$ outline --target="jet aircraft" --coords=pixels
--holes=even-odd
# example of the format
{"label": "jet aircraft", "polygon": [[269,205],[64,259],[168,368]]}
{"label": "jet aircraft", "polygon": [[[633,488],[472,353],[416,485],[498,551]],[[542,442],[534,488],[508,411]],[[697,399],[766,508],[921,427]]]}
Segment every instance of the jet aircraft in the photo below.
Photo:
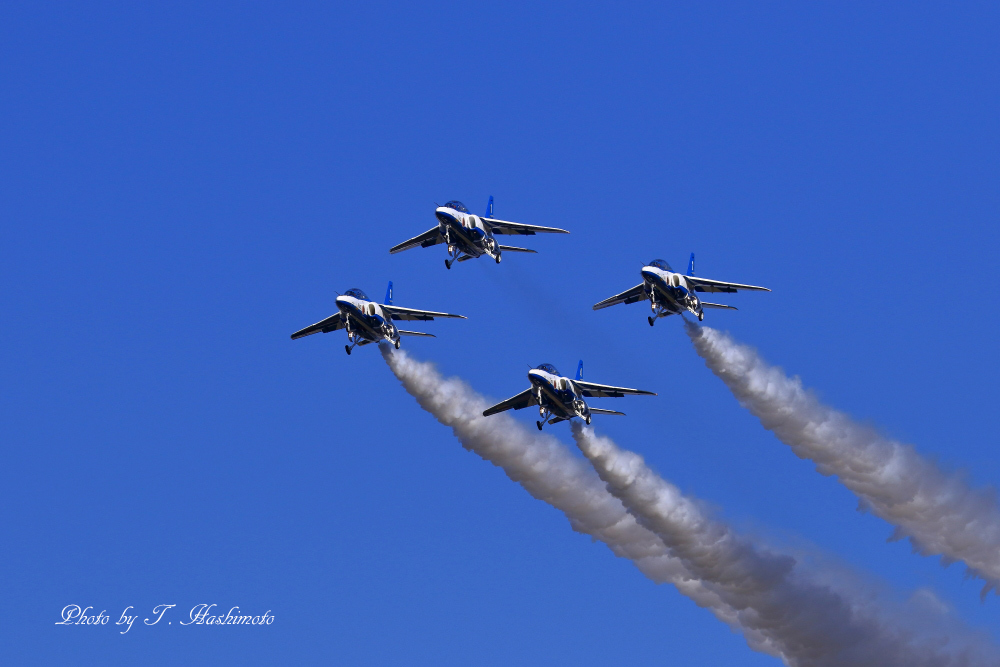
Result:
{"label": "jet aircraft", "polygon": [[290,336],[293,340],[321,332],[325,333],[342,329],[346,329],[350,345],[344,345],[349,356],[353,348],[384,340],[393,344],[397,350],[400,346],[400,336],[414,336],[435,337],[431,334],[419,332],[400,330],[393,324],[393,320],[432,320],[436,317],[468,319],[463,316],[432,311],[418,310],[392,305],[392,282],[389,282],[384,303],[379,304],[372,300],[360,289],[351,289],[336,298],[338,312],[319,322],[298,331]]}
{"label": "jet aircraft", "polygon": [[589,425],[593,414],[602,414],[625,415],[616,411],[589,407],[583,398],[606,397],[621,397],[627,394],[644,395],[657,395],[652,392],[586,382],[582,380],[583,364],[581,359],[574,379],[562,376],[556,368],[550,364],[544,363],[528,371],[528,377],[531,387],[514,396],[491,407],[483,412],[484,417],[511,409],[518,410],[534,405],[538,405],[541,419],[535,423],[540,431],[547,419],[550,425],[580,416]]}
{"label": "jet aircraft", "polygon": [[628,304],[644,300],[650,300],[653,315],[647,318],[649,325],[653,326],[657,318],[678,314],[688,311],[696,316],[700,322],[704,319],[704,308],[728,309],[738,310],[731,306],[701,301],[695,292],[719,292],[732,293],[743,290],[771,291],[764,287],[725,282],[694,276],[695,256],[692,252],[689,262],[687,274],[683,275],[674,271],[664,260],[658,259],[652,261],[641,269],[643,282],[632,288],[595,304],[592,309],[597,310],[622,303]]}
{"label": "jet aircraft", "polygon": [[442,243],[447,244],[449,258],[444,261],[449,270],[454,261],[463,262],[486,254],[500,264],[502,251],[533,253],[537,251],[524,248],[500,245],[494,235],[534,235],[538,233],[556,233],[569,234],[566,230],[550,227],[529,225],[493,219],[493,197],[490,196],[485,217],[481,217],[471,214],[461,202],[453,200],[436,209],[435,214],[438,220],[437,226],[390,249],[390,253],[394,254],[416,247],[428,247]]}

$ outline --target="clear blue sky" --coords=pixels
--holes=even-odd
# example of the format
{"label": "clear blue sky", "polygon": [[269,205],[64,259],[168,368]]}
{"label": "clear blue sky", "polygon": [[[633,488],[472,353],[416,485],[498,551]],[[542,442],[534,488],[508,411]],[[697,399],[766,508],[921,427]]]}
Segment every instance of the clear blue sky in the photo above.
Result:
{"label": "clear blue sky", "polygon": [[[296,6],[7,4],[0,12],[0,348],[4,592],[2,653],[13,663],[190,664],[579,664],[776,665],[676,591],[653,583],[459,444],[402,390],[373,347],[345,356],[340,332],[291,342],[288,334],[333,312],[335,292],[357,286],[378,297],[393,279],[397,304],[466,314],[470,320],[427,323],[438,339],[403,339],[407,350],[499,399],[524,389],[526,365],[549,361],[569,373],[582,357],[590,380],[653,389],[659,397],[611,400],[629,416],[597,418],[597,427],[742,529],[827,554],[905,597],[930,587],[964,620],[1000,641],[1000,599],[978,600],[979,584],[887,540],[891,527],[856,510],[856,498],[762,430],[697,358],[676,317],[649,328],[639,304],[592,313],[590,304],[638,283],[640,263],[659,256],[679,266],[696,250],[700,275],[769,286],[773,293],[732,295],[739,312],[711,311],[706,319],[804,380],[827,401],[987,485],[1000,480],[996,435],[1000,138],[1000,12],[993,3],[717,4],[404,4],[372,2]],[[433,203],[459,198],[478,214],[492,194],[500,218],[570,229],[573,235],[529,238],[538,254],[470,262],[445,271],[441,247],[389,256],[387,248],[434,225]],[[267,628],[95,628],[54,626],[65,604],[92,605],[116,617],[130,604],[146,616],[161,602],[187,609],[202,602],[276,616]],[[567,427],[551,428],[571,446]]]}

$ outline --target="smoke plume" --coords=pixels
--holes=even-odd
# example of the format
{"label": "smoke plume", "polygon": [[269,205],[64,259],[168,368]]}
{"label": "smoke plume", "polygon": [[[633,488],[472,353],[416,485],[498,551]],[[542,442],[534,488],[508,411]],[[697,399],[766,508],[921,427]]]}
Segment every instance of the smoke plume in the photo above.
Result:
{"label": "smoke plume", "polygon": [[[575,531],[589,535],[606,544],[617,556],[630,559],[644,575],[658,583],[671,583],[683,594],[743,635],[752,649],[779,657],[789,665],[832,665],[836,662],[817,662],[815,646],[798,645],[787,640],[756,620],[758,611],[747,608],[745,602],[714,581],[695,575],[683,559],[669,549],[661,538],[637,522],[618,499],[611,495],[593,469],[553,437],[527,429],[507,415],[481,416],[490,403],[457,378],[443,378],[431,364],[414,360],[406,354],[383,344],[380,348],[388,365],[407,391],[441,423],[451,428],[464,447],[504,470],[508,477],[522,486],[533,496],[563,512]],[[837,646],[854,639],[864,633],[852,634],[835,624],[817,631],[836,637],[847,636]],[[975,664],[979,663],[917,662],[882,661],[882,665],[905,664],[914,665]],[[827,613],[816,620],[816,624],[842,620]],[[776,573],[791,562],[787,559],[774,569]],[[880,625],[868,630],[878,636],[882,631]],[[808,617],[796,622],[808,624]]]}
{"label": "smoke plume", "polygon": [[441,423],[451,428],[463,447],[501,468],[510,479],[518,483],[532,495],[564,513],[574,531],[588,535],[608,546],[615,555],[632,561],[645,576],[657,583],[670,583],[699,606],[711,610],[715,616],[743,635],[752,649],[773,655],[780,653],[765,636],[741,625],[737,611],[723,603],[696,578],[691,576],[679,561],[670,555],[658,537],[638,524],[617,499],[609,494],[593,469],[552,436],[529,430],[507,415],[481,416],[490,403],[458,378],[443,378],[432,364],[415,360],[403,351],[394,351],[389,345],[379,345],[383,357],[408,393]]}
{"label": "smoke plume", "polygon": [[896,527],[891,539],[909,538],[915,550],[924,555],[941,555],[944,564],[962,560],[971,574],[987,580],[982,592],[983,597],[1000,582],[1000,512],[993,489],[972,489],[959,474],[946,472],[907,445],[885,438],[871,428],[854,422],[846,415],[820,403],[812,394],[804,389],[799,378],[790,378],[779,368],[767,364],[752,348],[736,343],[729,335],[686,321],[686,329],[697,351],[715,375],[723,381],[738,400],[799,457],[813,461],[821,475],[833,475],[860,498],[861,505]]}
{"label": "smoke plume", "polygon": [[729,527],[711,518],[700,506],[650,469],[639,455],[619,449],[610,439],[595,436],[593,429],[574,422],[570,425],[575,441],[612,494],[619,499],[640,524],[656,534],[673,555],[729,608],[737,609],[740,625],[767,638],[789,665],[797,667],[825,667],[839,665],[882,667],[893,665],[919,667],[954,665],[996,664],[996,660],[981,659],[970,648],[950,646],[946,639],[921,637],[897,623],[889,623],[870,605],[808,577],[791,557],[764,550],[735,534]]}

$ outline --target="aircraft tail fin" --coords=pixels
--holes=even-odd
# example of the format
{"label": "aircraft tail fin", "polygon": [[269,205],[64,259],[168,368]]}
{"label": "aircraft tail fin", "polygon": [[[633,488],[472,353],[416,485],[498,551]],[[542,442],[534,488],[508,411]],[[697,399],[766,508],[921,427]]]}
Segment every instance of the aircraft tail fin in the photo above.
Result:
{"label": "aircraft tail fin", "polygon": [[493,217],[494,202],[492,194],[489,198],[488,204],[485,217],[492,219]]}
{"label": "aircraft tail fin", "polygon": [[687,272],[687,276],[694,276],[695,266],[695,254],[692,252],[690,256]]}
{"label": "aircraft tail fin", "polygon": [[498,248],[502,251],[518,252],[527,253],[537,253],[537,251],[529,249],[509,246],[499,245]]}
{"label": "aircraft tail fin", "polygon": [[437,337],[432,334],[425,333],[421,332],[408,331],[402,330],[397,330],[397,333],[402,336],[409,336],[432,337]]}
{"label": "aircraft tail fin", "polygon": [[578,366],[575,378],[575,380],[582,380],[583,378],[583,362],[584,361],[580,360]]}
{"label": "aircraft tail fin", "polygon": [[392,295],[393,285],[392,281],[389,281],[384,301],[384,305],[392,305],[392,301],[393,293]]}

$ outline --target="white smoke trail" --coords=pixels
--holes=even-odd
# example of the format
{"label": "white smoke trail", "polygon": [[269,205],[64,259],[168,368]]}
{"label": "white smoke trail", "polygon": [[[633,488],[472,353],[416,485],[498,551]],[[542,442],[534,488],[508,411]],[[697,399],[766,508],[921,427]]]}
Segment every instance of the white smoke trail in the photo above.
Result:
{"label": "white smoke trail", "polygon": [[896,527],[891,539],[908,538],[921,555],[941,555],[945,565],[960,559],[973,575],[986,579],[983,597],[1000,582],[1000,512],[993,489],[971,489],[960,475],[943,471],[909,446],[883,437],[871,428],[856,423],[846,415],[820,403],[814,396],[803,388],[800,378],[790,378],[779,368],[770,366],[751,348],[714,329],[686,322],[686,329],[696,350],[708,366],[727,386],[738,400],[799,457],[812,460],[822,475],[834,475],[861,499],[863,506]]}
{"label": "white smoke trail", "polygon": [[504,470],[508,477],[522,486],[534,497],[551,505],[565,514],[574,530],[606,544],[615,555],[631,560],[642,573],[654,582],[672,584],[683,594],[743,635],[752,649],[788,660],[765,634],[741,624],[739,611],[722,602],[719,596],[690,574],[677,558],[672,557],[658,537],[640,525],[608,491],[589,465],[571,453],[569,449],[549,435],[528,430],[507,415],[481,416],[489,403],[461,380],[442,377],[430,363],[416,361],[404,352],[394,351],[387,345],[379,345],[383,356],[397,378],[418,403],[444,425],[449,426],[464,447]]}
{"label": "white smoke trail", "polygon": [[[694,575],[686,564],[666,547],[662,539],[636,522],[619,500],[612,496],[590,466],[572,455],[568,449],[551,436],[526,429],[505,414],[482,418],[482,411],[490,404],[459,379],[442,377],[431,364],[416,361],[404,353],[394,352],[387,346],[381,346],[383,356],[406,390],[441,423],[451,428],[463,446],[503,469],[508,476],[522,485],[528,492],[563,512],[574,529],[603,542],[618,556],[630,559],[648,577],[658,583],[671,582],[682,593],[743,634],[751,648],[782,658],[789,665],[827,665],[835,662],[816,662],[816,645],[799,645],[757,621],[758,611],[747,608],[744,600],[736,598],[737,606],[724,599],[724,594],[732,599],[731,591],[718,588],[720,583]],[[829,614],[817,618],[812,627],[819,627],[818,633],[830,635],[829,645],[847,645],[867,636],[855,626],[841,627],[837,622],[848,623],[849,617]],[[867,629],[882,639],[866,641],[863,646],[897,646],[896,634],[886,640],[881,625],[872,625]],[[907,663],[886,661],[880,664],[939,665],[981,664],[970,662],[933,663],[916,661]],[[799,623],[808,623],[809,615],[803,613]],[[786,612],[792,615],[804,611],[800,609]],[[889,656],[887,649],[878,655]],[[827,600],[837,601],[833,594]]]}
{"label": "white smoke trail", "polygon": [[982,657],[966,646],[950,646],[946,638],[917,638],[914,633],[880,618],[877,610],[848,595],[821,584],[801,571],[793,558],[763,550],[734,534],[727,526],[710,518],[698,505],[652,471],[638,454],[621,450],[607,438],[595,436],[592,429],[573,422],[570,427],[577,444],[612,493],[641,524],[656,534],[675,557],[725,604],[739,610],[740,625],[766,636],[793,667],[827,667],[849,665],[856,667],[930,667],[960,665],[998,664],[997,660]]}

